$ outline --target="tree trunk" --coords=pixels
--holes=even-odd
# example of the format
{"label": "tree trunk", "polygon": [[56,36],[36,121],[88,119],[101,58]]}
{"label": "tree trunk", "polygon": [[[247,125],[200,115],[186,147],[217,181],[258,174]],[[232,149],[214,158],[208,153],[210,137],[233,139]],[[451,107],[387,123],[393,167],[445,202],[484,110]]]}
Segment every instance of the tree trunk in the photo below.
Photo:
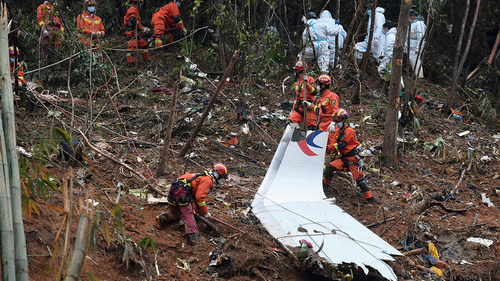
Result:
{"label": "tree trunk", "polygon": [[[1,69],[4,83],[2,89],[2,105],[3,111],[2,116],[5,133],[6,149],[8,161],[8,173],[4,176],[9,178],[13,229],[14,233],[15,264],[17,280],[29,280],[28,275],[28,265],[26,249],[26,242],[22,214],[21,191],[19,169],[19,164],[17,154],[16,129],[12,86],[10,76],[10,72],[8,48],[8,28],[7,9],[5,5],[0,8],[1,18],[0,53]],[[17,74],[15,76],[17,81]]]}
{"label": "tree trunk", "polygon": [[186,153],[190,147],[192,142],[197,135],[201,128],[205,119],[210,111],[214,103],[217,98],[219,93],[224,85],[226,80],[230,73],[238,57],[240,50],[236,50],[233,55],[232,59],[217,87],[212,98],[209,102],[202,115],[194,131],[188,140],[180,153],[179,152],[178,158],[183,158]]}
{"label": "tree trunk", "polygon": [[487,63],[490,65],[492,64],[497,50],[500,43],[500,30],[499,30],[495,43],[491,52]]}
{"label": "tree trunk", "polygon": [[459,57],[460,55],[464,32],[468,16],[468,14],[470,6],[470,0],[467,0],[466,5],[465,13],[464,14],[460,33],[459,38],[457,44],[457,48],[455,54],[454,62],[453,75],[453,80],[455,80],[458,74]]}
{"label": "tree trunk", "polygon": [[175,83],[173,93],[169,114],[169,118],[167,124],[168,128],[166,133],[164,137],[164,145],[163,150],[158,168],[156,173],[156,177],[164,176],[165,167],[168,157],[168,153],[170,146],[172,131],[174,120],[175,119],[176,105],[178,95],[179,87],[178,83]]}
{"label": "tree trunk", "polygon": [[470,47],[473,34],[474,30],[477,20],[481,0],[477,0],[477,4],[476,9],[471,27],[470,26],[470,31],[468,41],[458,68],[457,72],[458,72],[455,78],[452,83],[452,86],[449,97],[446,103],[446,107],[442,108],[442,113],[448,113],[449,109],[453,107],[454,97],[456,90],[461,71],[465,62]]}
{"label": "tree trunk", "polygon": [[392,61],[392,69],[389,94],[389,100],[387,108],[385,128],[384,134],[383,151],[390,163],[394,163],[396,160],[395,156],[397,151],[398,112],[397,101],[401,84],[401,78],[403,65],[404,43],[406,40],[406,35],[409,16],[412,1],[402,0],[398,22],[396,39]]}

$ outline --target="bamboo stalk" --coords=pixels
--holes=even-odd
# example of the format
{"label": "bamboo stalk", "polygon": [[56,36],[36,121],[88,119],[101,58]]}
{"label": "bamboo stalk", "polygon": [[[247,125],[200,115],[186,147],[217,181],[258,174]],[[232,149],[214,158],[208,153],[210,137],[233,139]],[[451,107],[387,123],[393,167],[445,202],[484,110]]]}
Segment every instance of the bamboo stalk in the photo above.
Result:
{"label": "bamboo stalk", "polygon": [[75,244],[75,249],[71,261],[71,263],[66,276],[65,281],[74,281],[79,280],[79,277],[86,254],[88,231],[90,223],[89,216],[87,212],[82,212],[80,216],[76,239]]}
{"label": "bamboo stalk", "polygon": [[[0,134],[2,167],[0,169],[0,219],[1,253],[1,262],[2,280],[15,280],[15,263],[10,261],[15,261],[14,240],[14,235],[12,219],[12,214],[10,200],[10,190],[9,188],[10,184],[8,176],[8,164],[6,158],[6,151],[3,127],[2,123],[0,121]],[[6,83],[11,83],[8,79]]]}
{"label": "bamboo stalk", "polygon": [[12,86],[10,78],[10,70],[8,48],[9,47],[7,22],[8,22],[6,5],[1,7],[0,12],[2,18],[2,22],[0,30],[0,56],[2,76],[2,118],[5,134],[5,138],[6,154],[8,162],[8,172],[3,175],[9,177],[10,185],[10,202],[12,213],[12,220],[14,235],[15,265],[17,280],[25,281],[29,280],[28,273],[28,263],[26,249],[26,242],[22,214],[21,191],[18,159],[17,154],[17,150],[15,126],[15,118],[13,96]]}

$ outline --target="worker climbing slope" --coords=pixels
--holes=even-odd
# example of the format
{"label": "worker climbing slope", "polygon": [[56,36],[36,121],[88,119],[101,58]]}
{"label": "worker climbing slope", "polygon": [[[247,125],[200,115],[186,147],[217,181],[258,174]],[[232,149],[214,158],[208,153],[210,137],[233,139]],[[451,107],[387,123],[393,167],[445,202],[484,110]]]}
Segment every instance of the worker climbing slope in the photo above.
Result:
{"label": "worker climbing slope", "polygon": [[[194,217],[193,208],[195,209],[195,212],[207,218],[211,217],[206,204],[206,197],[210,189],[215,185],[220,185],[223,179],[227,179],[228,175],[228,170],[225,164],[218,163],[213,166],[213,169],[197,174],[186,173],[173,182],[170,189],[168,199],[168,210],[156,217],[156,224],[160,228],[172,222],[182,220],[185,224],[185,231],[188,236],[188,240],[193,244],[199,241],[199,236],[198,231]],[[195,201],[196,205],[192,206]]]}
{"label": "worker climbing slope", "polygon": [[306,85],[304,85],[304,69],[308,71],[308,66],[300,60],[296,62],[294,67],[295,75],[298,80],[295,84],[295,91],[296,99],[293,105],[292,112],[285,124],[285,126],[292,123],[294,128],[299,128],[299,123],[303,122],[304,108],[302,104],[304,99],[303,93],[305,87],[306,99],[306,107],[307,113],[306,120],[307,126],[309,130],[314,130],[316,127],[316,117],[311,106],[314,102],[316,91],[316,84],[313,77],[307,77]]}
{"label": "worker climbing slope", "polygon": [[344,109],[340,108],[332,115],[332,120],[337,125],[334,133],[329,135],[327,153],[340,155],[340,158],[333,161],[325,166],[323,178],[323,188],[327,189],[332,180],[333,172],[343,171],[345,169],[349,170],[352,174],[355,181],[362,191],[369,204],[373,205],[374,201],[372,193],[364,176],[363,171],[365,167],[361,158],[359,157],[357,148],[360,144],[357,138],[354,130],[347,122],[349,115]]}
{"label": "worker climbing slope", "polygon": [[37,22],[41,29],[42,35],[42,39],[41,58],[45,63],[47,59],[48,46],[52,47],[57,51],[61,48],[64,31],[64,27],[55,6],[55,0],[46,1],[37,8]]}
{"label": "worker climbing slope", "polygon": [[85,0],[86,12],[82,14],[78,15],[77,19],[78,35],[80,41],[86,49],[92,48],[95,53],[101,45],[101,38],[103,38],[105,34],[105,29],[101,18],[95,15],[96,9],[96,0]]}
{"label": "worker climbing slope", "polygon": [[[135,34],[137,29],[137,32],[141,31],[145,33],[149,32],[149,28],[145,27],[141,24],[141,20],[138,9],[142,0],[130,0],[131,4],[130,8],[127,10],[126,15],[124,21],[126,38],[127,42],[128,51],[126,55],[127,57],[127,64],[130,66],[135,66],[135,61],[136,49],[144,48],[147,46],[147,42],[141,38],[139,34]],[[149,53],[147,49],[142,49],[141,54],[144,61],[149,64],[151,60]]]}

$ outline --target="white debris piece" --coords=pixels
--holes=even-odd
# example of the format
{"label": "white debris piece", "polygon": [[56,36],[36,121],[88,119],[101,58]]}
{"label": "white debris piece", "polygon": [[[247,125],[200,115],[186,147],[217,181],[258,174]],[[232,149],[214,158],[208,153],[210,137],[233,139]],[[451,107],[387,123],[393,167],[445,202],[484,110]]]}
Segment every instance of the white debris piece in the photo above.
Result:
{"label": "white debris piece", "polygon": [[[305,239],[317,247],[324,246],[318,255],[326,260],[322,266],[333,266],[344,263],[354,263],[368,273],[368,267],[375,269],[384,277],[389,280],[398,280],[391,267],[382,260],[394,261],[391,255],[402,256],[400,252],[345,212],[330,199],[324,200],[325,196],[322,185],[322,178],[324,159],[329,132],[309,131],[306,139],[291,127],[287,126],[267,173],[252,203],[252,211],[271,235],[285,247],[300,247],[298,240]],[[302,228],[308,232],[301,232]],[[319,235],[314,233],[324,233]]]}
{"label": "white debris piece", "polygon": [[17,148],[17,152],[18,151],[20,155],[27,156],[25,157],[32,158],[33,156],[33,154],[32,153],[28,153],[24,148],[18,146]]}
{"label": "white debris piece", "polygon": [[489,199],[486,195],[486,193],[481,193],[482,201],[485,204],[489,207],[494,207],[494,204],[491,202],[490,197]]}
{"label": "white debris piece", "polygon": [[483,156],[479,159],[483,162],[488,162],[492,159],[490,157],[485,155],[486,156]]}
{"label": "white debris piece", "polygon": [[478,243],[486,247],[492,246],[491,245],[495,242],[489,239],[485,239],[476,237],[470,237],[466,240],[469,242]]}
{"label": "white debris piece", "polygon": [[462,132],[457,135],[461,137],[468,135],[470,133],[472,133],[468,130],[463,132]]}

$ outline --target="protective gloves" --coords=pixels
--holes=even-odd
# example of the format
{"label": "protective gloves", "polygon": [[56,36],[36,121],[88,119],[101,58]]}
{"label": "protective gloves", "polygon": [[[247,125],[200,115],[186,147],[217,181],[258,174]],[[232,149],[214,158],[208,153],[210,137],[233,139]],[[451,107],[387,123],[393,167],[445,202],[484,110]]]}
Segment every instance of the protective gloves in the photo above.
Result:
{"label": "protective gloves", "polygon": [[43,36],[45,37],[49,37],[50,35],[50,34],[45,28],[43,31]]}
{"label": "protective gloves", "polygon": [[212,216],[209,211],[208,213],[201,215],[205,218],[211,218]]}
{"label": "protective gloves", "polygon": [[313,104],[311,102],[307,101],[302,103],[304,104],[308,107],[309,107]]}
{"label": "protective gloves", "polygon": [[328,128],[329,130],[329,132],[334,132],[335,130],[335,123],[333,122],[331,122]]}
{"label": "protective gloves", "polygon": [[378,45],[379,41],[379,39],[377,38],[373,38],[372,45]]}
{"label": "protective gloves", "polygon": [[144,33],[147,33],[151,30],[149,28],[145,27],[144,27],[140,30]]}
{"label": "protective gloves", "polygon": [[184,35],[188,34],[187,33],[187,29],[186,28],[182,30]]}
{"label": "protective gloves", "polygon": [[99,31],[96,33],[97,37],[100,37],[101,38],[103,34],[101,33],[103,32]]}
{"label": "protective gloves", "polygon": [[95,32],[91,32],[91,37],[96,37],[97,35],[97,33]]}

